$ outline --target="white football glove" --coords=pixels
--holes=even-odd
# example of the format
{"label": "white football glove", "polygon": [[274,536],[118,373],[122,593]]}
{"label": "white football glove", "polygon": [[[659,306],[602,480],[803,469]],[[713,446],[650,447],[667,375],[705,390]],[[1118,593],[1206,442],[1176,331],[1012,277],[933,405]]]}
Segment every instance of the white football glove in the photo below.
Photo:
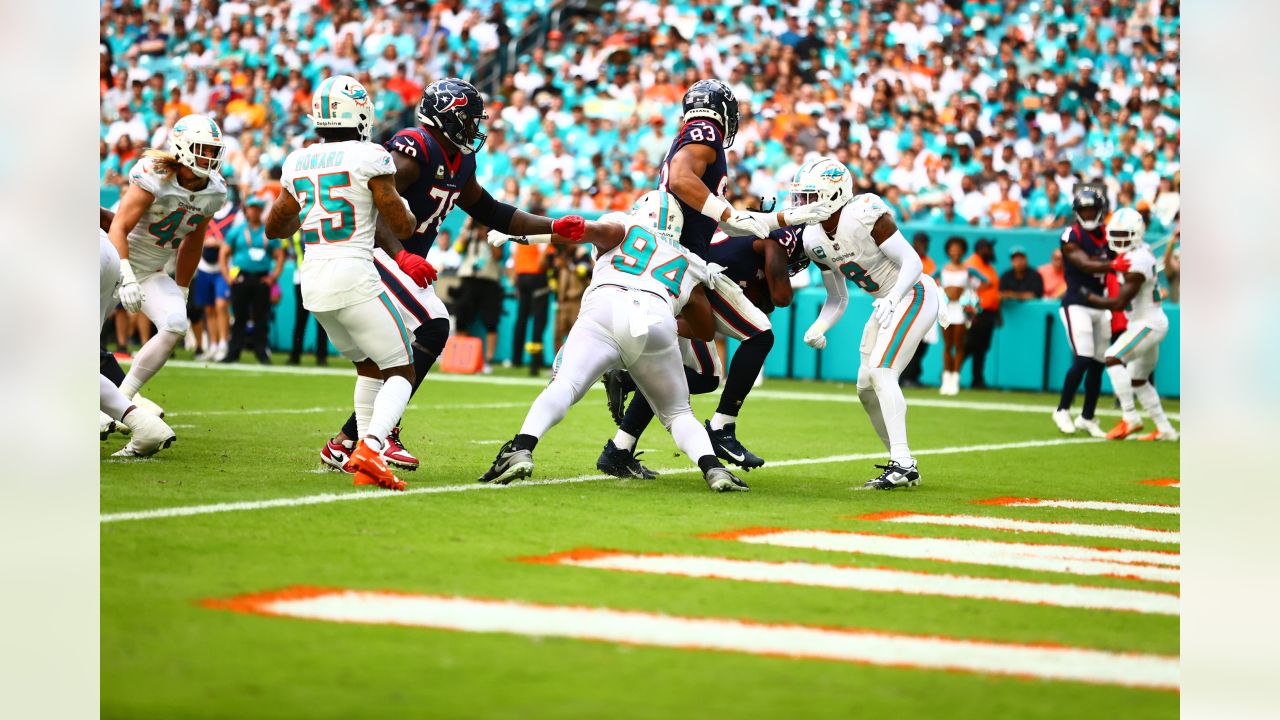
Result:
{"label": "white football glove", "polygon": [[507,242],[511,240],[511,236],[496,230],[489,230],[487,237],[487,241],[493,248],[500,248]]}
{"label": "white football glove", "polygon": [[873,317],[879,324],[882,329],[887,329],[892,319],[895,303],[888,298],[881,298],[873,300]]}
{"label": "white football glove", "polygon": [[121,284],[117,294],[121,303],[128,312],[134,313],[139,312],[145,297],[128,260],[123,258],[120,262]]}
{"label": "white football glove", "polygon": [[769,231],[767,226],[757,213],[745,211],[731,211],[730,217],[720,222],[719,227],[730,237],[752,236],[758,238],[763,238],[767,236]]}
{"label": "white football glove", "polygon": [[707,289],[714,290],[717,282],[722,278],[725,278],[724,273],[725,267],[713,262],[709,262],[706,266],[706,275],[704,283]]}
{"label": "white football glove", "polygon": [[823,322],[816,322],[809,327],[804,336],[803,341],[809,346],[817,350],[821,350],[825,348],[827,343],[825,332],[827,328]]}
{"label": "white football glove", "polygon": [[815,202],[789,209],[782,213],[787,225],[804,225],[820,223],[825,221],[844,205],[834,200]]}

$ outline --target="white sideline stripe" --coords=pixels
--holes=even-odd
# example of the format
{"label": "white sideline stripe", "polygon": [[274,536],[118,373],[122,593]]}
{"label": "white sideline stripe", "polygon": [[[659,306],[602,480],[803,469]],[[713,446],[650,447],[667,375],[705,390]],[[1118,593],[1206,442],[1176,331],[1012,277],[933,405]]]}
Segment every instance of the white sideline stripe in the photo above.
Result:
{"label": "white sideline stripe", "polygon": [[1179,554],[1129,550],[1113,550],[1073,546],[1041,545],[965,539],[901,537],[837,531],[787,530],[760,530],[736,534],[726,533],[720,537],[746,543],[837,552],[984,565],[1079,575],[1130,578],[1167,583],[1179,583]]}
{"label": "white sideline stripe", "polygon": [[[322,368],[282,366],[243,365],[172,360],[165,364],[170,367],[231,372],[351,377],[354,371],[344,368]],[[952,400],[912,397],[908,401],[909,406],[982,411],[1017,412],[1049,415],[1057,406]],[[547,385],[548,379],[447,374],[438,372],[427,375],[425,383],[444,382],[532,387],[541,388]],[[855,394],[811,393],[791,391],[757,389],[751,392],[751,398],[774,400],[818,401],[856,404],[860,401]],[[1120,416],[1121,411],[1110,409],[1097,409],[1097,415]],[[1170,419],[1180,421],[1180,413],[1166,413]],[[588,390],[602,390],[603,386],[594,382]]]}
{"label": "white sideline stripe", "polygon": [[408,626],[468,632],[566,638],[657,647],[724,651],[919,669],[950,670],[1047,680],[1070,681],[1172,690],[1180,686],[1178,657],[1114,652],[1073,647],[1029,645],[799,625],[755,623],[726,618],[672,616],[604,608],[546,605],[455,597],[347,591],[339,590],[304,599],[281,599],[263,603],[255,612],[278,616],[349,623]]}
{"label": "white sideline stripe", "polygon": [[1176,506],[1152,504],[1141,504],[1117,502],[1044,499],[1032,499],[1028,498],[999,503],[1003,507],[1041,507],[1071,509],[1109,511],[1135,513],[1180,514],[1180,507]]}
{"label": "white sideline stripe", "polygon": [[1041,522],[982,516],[958,515],[940,515],[917,513],[908,513],[877,520],[885,522],[968,527],[1017,532],[1025,532],[1168,543],[1180,543],[1180,532],[1119,525],[1106,525],[1071,523]]}
{"label": "white sideline stripe", "polygon": [[766,562],[714,557],[636,554],[602,552],[596,556],[547,558],[545,562],[571,566],[642,573],[812,586],[841,589],[978,599],[1085,609],[1128,611],[1151,614],[1179,615],[1179,599],[1176,595],[1146,591],[915,572],[889,569],[826,565],[802,562]]}
{"label": "white sideline stripe", "polygon": [[[474,483],[412,488],[402,492],[387,490],[355,491],[343,493],[326,493],[306,496],[202,505],[173,507],[100,514],[100,523],[153,519],[322,504],[337,502],[369,500],[412,495],[497,490],[590,482],[604,480],[618,480],[612,476],[601,474],[588,474],[579,476],[541,480],[514,482],[507,486]],[[1105,442],[1094,438],[1080,438],[950,447],[915,451],[916,456],[987,452]],[[847,462],[884,458],[883,452],[771,461],[766,467],[782,467]],[[700,472],[695,466],[686,466],[658,469],[659,474],[678,475]]]}
{"label": "white sideline stripe", "polygon": [[[235,410],[182,411],[166,413],[166,417],[209,416],[270,415],[333,413],[349,412],[353,409],[349,406],[337,407],[279,408],[259,408]],[[455,403],[433,404],[411,404],[409,408],[433,411],[450,410],[528,408],[529,402],[494,402],[492,403]]]}

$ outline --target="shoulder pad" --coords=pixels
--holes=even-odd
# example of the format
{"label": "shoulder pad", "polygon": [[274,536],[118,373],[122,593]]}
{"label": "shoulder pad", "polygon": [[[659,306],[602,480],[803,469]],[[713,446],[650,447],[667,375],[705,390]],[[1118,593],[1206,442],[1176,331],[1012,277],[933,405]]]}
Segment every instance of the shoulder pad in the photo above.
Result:
{"label": "shoulder pad", "polygon": [[395,151],[414,159],[421,163],[426,163],[430,157],[428,142],[429,136],[424,132],[416,128],[408,128],[398,132],[385,144],[385,149],[389,151]]}
{"label": "shoulder pad", "polygon": [[871,228],[880,217],[886,214],[892,216],[892,211],[877,194],[870,193],[864,193],[853,198],[853,200],[845,206],[845,210],[850,213],[852,217],[868,228]]}
{"label": "shoulder pad", "polygon": [[154,195],[159,194],[165,179],[154,171],[153,159],[148,157],[141,157],[132,167],[129,173],[129,182]]}
{"label": "shoulder pad", "polygon": [[703,118],[697,118],[685,123],[680,130],[678,141],[681,145],[692,144],[705,144],[718,149],[722,148],[723,135],[717,125],[709,119]]}

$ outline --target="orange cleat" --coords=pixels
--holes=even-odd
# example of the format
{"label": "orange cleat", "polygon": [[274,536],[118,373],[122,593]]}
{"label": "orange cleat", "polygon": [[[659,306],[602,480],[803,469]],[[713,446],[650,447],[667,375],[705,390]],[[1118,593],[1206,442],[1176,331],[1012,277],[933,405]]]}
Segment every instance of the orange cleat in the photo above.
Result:
{"label": "orange cleat", "polygon": [[1179,440],[1179,435],[1176,431],[1168,432],[1163,432],[1158,429],[1149,434],[1139,438],[1140,441],[1153,442],[1157,441],[1166,442],[1175,442]]}
{"label": "orange cleat", "polygon": [[1137,432],[1143,428],[1143,424],[1140,419],[1136,424],[1131,424],[1123,419],[1113,427],[1107,434],[1107,439],[1112,440],[1121,440]]}
{"label": "orange cleat", "polygon": [[366,486],[371,485],[392,490],[403,491],[407,488],[407,484],[395,477],[386,464],[380,453],[374,450],[363,440],[358,442],[355,450],[350,457],[349,464],[354,470],[354,486]]}

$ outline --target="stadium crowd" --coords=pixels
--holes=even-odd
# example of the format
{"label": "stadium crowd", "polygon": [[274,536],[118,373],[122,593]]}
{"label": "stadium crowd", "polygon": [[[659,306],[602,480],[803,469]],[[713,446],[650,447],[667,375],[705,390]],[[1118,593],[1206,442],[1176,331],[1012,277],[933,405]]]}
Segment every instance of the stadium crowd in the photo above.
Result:
{"label": "stadium crowd", "polygon": [[[989,228],[1058,228],[1070,222],[1072,191],[1082,181],[1102,184],[1113,208],[1135,207],[1149,219],[1151,236],[1174,230],[1179,210],[1179,18],[1177,2],[1153,0],[951,0],[879,1],[674,0],[570,3],[560,14],[549,0],[402,2],[319,0],[106,0],[101,7],[101,181],[103,204],[114,203],[129,168],[145,147],[163,147],[175,119],[190,112],[207,113],[222,125],[228,145],[223,167],[237,213],[248,198],[274,199],[282,158],[314,133],[306,116],[313,88],[325,74],[350,73],[370,89],[384,136],[410,123],[424,83],[450,75],[471,79],[487,93],[490,136],[478,162],[479,180],[500,199],[525,207],[600,211],[626,209],[640,192],[652,186],[680,119],[678,105],[685,88],[700,77],[724,78],[742,104],[742,125],[729,155],[732,183],[724,195],[739,208],[782,197],[793,173],[807,158],[833,154],[855,172],[858,192],[879,192],[904,222]],[[467,246],[468,228],[437,256],[447,274],[483,258]],[[503,262],[514,280],[514,257]]]}

